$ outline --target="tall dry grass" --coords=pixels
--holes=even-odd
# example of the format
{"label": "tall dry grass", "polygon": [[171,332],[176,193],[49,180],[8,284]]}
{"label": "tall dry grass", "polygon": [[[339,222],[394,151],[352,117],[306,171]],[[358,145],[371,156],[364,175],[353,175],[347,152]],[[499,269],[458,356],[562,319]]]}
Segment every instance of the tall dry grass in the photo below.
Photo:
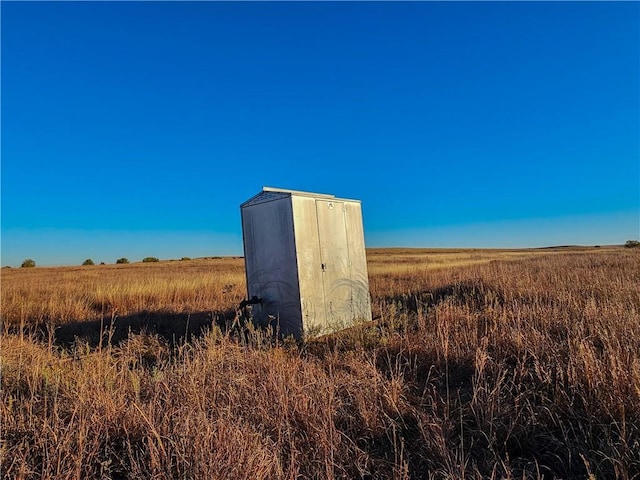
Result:
{"label": "tall dry grass", "polygon": [[3,320],[9,325],[30,324],[42,324],[61,325],[71,321],[86,320],[104,317],[133,315],[142,311],[172,313],[222,311],[239,302],[246,294],[243,259],[239,258],[221,258],[120,265],[108,265],[19,269],[2,269],[2,283],[1,300]]}
{"label": "tall dry grass", "polygon": [[[39,270],[24,272],[2,272],[2,433],[1,470],[3,478],[637,478],[640,474],[640,257],[634,250],[598,250],[485,259],[497,252],[475,252],[466,265],[432,268],[435,252],[425,252],[393,268],[393,251],[370,254],[371,291],[378,321],[304,344],[274,343],[268,335],[251,329],[238,336],[214,327],[187,340],[147,324],[147,330],[114,338],[112,324],[136,315],[140,309],[173,319],[190,312],[229,311],[243,294],[242,263],[128,266],[89,281],[90,270]],[[86,317],[60,316],[61,304],[84,293],[90,306],[104,279],[113,283],[114,293],[101,323],[91,324],[104,330],[98,342],[87,332],[66,343],[56,337],[67,321],[100,316],[95,308],[85,308]],[[36,329],[14,327],[43,322],[53,324],[46,336]],[[30,303],[50,295],[54,313]],[[181,280],[207,292],[177,289]],[[57,277],[57,288],[38,275]]]}

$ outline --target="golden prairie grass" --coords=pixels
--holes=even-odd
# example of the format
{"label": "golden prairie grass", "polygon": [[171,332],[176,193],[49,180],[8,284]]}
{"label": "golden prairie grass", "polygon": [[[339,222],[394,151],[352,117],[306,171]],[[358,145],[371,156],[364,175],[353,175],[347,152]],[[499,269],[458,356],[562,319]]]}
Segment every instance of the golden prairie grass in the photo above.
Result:
{"label": "golden prairie grass", "polygon": [[[171,313],[222,312],[234,307],[246,296],[243,258],[223,258],[110,265],[1,269],[0,303],[4,325],[50,324],[54,326],[69,322],[104,317],[132,315],[142,311]],[[369,273],[373,297],[405,293],[421,279],[426,271],[483,264],[496,260],[525,258],[548,253],[532,250],[507,250],[369,249],[367,253]]]}
{"label": "golden prairie grass", "polygon": [[[244,295],[242,260],[203,260],[143,265],[2,271],[2,445],[1,472],[4,478],[609,478],[631,479],[640,475],[640,254],[628,249],[605,249],[579,252],[449,252],[449,266],[433,251],[369,251],[369,264],[372,298],[378,321],[299,345],[272,341],[268,335],[251,329],[238,336],[212,326],[186,341],[150,321],[143,330],[98,342],[82,329],[74,342],[61,342],[57,337],[67,322],[105,318],[91,328],[98,329],[149,312],[145,321],[211,311],[230,312]],[[26,326],[50,322],[49,337]]]}
{"label": "golden prairie grass", "polygon": [[59,325],[72,321],[98,318],[102,316],[127,315],[142,311],[158,311],[175,313],[213,311],[228,309],[230,305],[237,305],[246,294],[243,259],[237,258],[221,258],[120,265],[100,265],[96,266],[6,269],[2,270],[2,289],[1,296],[2,314],[5,324],[35,323]]}

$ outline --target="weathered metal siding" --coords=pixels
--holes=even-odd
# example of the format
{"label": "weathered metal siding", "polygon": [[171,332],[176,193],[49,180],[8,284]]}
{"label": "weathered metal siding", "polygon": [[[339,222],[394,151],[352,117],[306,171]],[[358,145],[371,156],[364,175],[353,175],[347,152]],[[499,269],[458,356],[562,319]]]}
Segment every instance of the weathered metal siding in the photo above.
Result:
{"label": "weathered metal siding", "polygon": [[354,321],[371,321],[372,317],[367,265],[363,226],[362,211],[360,202],[345,202],[346,214],[346,220],[349,255],[351,266],[351,283],[353,302],[353,317]]}
{"label": "weathered metal siding", "polygon": [[247,206],[241,207],[247,286],[249,298],[254,296],[263,299],[262,316],[261,320],[268,320],[269,315],[277,321],[281,334],[299,336],[302,329],[301,321],[300,298],[291,198],[285,197]]}
{"label": "weathered metal siding", "polygon": [[325,315],[325,327],[330,330],[338,330],[353,325],[353,303],[350,256],[346,222],[346,208],[344,202],[334,201],[317,200],[316,205],[321,259],[322,281],[324,295]]}
{"label": "weathered metal siding", "polygon": [[325,313],[324,294],[322,285],[323,279],[321,266],[322,262],[320,250],[317,215],[316,210],[316,199],[313,197],[296,195],[292,197],[293,214],[295,229],[295,242],[297,251],[298,275],[301,299],[302,320],[306,334],[320,332],[325,329]]}

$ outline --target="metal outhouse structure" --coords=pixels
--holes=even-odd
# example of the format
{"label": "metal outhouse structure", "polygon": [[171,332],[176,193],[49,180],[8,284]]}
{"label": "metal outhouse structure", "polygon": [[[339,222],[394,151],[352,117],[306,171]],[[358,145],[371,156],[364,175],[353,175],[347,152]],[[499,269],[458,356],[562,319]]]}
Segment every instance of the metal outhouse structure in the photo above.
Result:
{"label": "metal outhouse structure", "polygon": [[371,309],[361,208],[360,200],[341,199],[331,195],[264,187],[262,191],[241,205],[241,212],[248,296],[261,305],[254,311],[262,322],[272,322],[283,336],[292,335],[297,338],[326,334],[352,325],[357,321],[371,321]]}

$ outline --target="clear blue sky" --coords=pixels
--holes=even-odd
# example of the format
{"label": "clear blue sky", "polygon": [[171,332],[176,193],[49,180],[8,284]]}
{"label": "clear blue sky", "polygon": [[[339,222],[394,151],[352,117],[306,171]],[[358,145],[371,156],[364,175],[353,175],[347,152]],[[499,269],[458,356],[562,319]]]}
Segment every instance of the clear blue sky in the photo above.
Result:
{"label": "clear blue sky", "polygon": [[29,256],[40,265],[79,264],[86,258],[111,263],[123,255],[133,261],[148,256],[168,258],[242,254],[239,204],[260,191],[263,185],[328,193],[362,200],[367,246],[502,247],[619,243],[640,237],[640,2],[349,3],[179,2],[2,2],[2,108],[2,265],[18,265]]}

